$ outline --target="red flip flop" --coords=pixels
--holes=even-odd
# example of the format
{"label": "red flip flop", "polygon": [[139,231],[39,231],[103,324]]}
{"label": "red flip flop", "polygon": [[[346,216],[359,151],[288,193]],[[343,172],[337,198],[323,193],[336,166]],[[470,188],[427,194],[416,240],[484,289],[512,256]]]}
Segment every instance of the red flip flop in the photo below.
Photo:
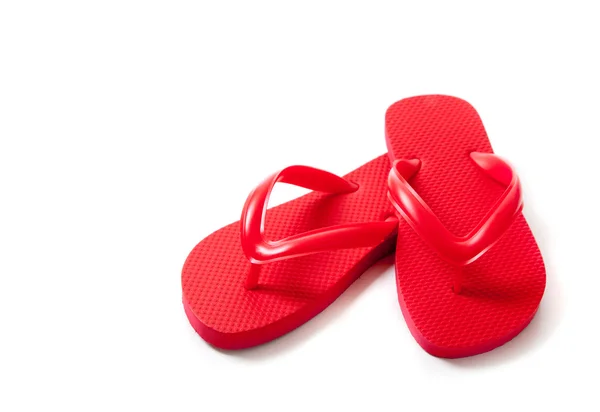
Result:
{"label": "red flip flop", "polygon": [[[189,321],[202,338],[213,345],[225,349],[240,349],[261,344],[281,336],[306,322],[328,306],[369,267],[382,257],[393,252],[396,238],[397,221],[393,209],[386,196],[387,187],[386,182],[390,166],[388,159],[384,154],[342,178],[324,171],[304,166],[292,166],[272,175],[257,187],[248,197],[240,221],[224,227],[205,238],[192,251],[185,262],[182,273],[183,304]],[[276,182],[293,184],[316,191],[266,211],[269,194]]]}
{"label": "red flip flop", "polygon": [[419,344],[429,353],[435,356],[449,358],[464,357],[486,352],[509,341],[527,326],[536,312],[545,289],[545,270],[541,254],[531,231],[522,213],[521,188],[518,177],[510,166],[494,154],[482,123],[475,109],[467,102],[451,96],[431,95],[404,99],[392,105],[386,113],[386,139],[393,166],[388,178],[389,197],[400,219],[396,252],[396,276],[400,306],[411,332]]}

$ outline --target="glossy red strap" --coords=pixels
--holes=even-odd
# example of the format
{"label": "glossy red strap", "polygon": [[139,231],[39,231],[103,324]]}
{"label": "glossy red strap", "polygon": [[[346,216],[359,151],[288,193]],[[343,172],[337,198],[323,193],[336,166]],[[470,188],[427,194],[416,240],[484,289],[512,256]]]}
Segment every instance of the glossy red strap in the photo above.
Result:
{"label": "glossy red strap", "polygon": [[462,237],[456,236],[447,230],[431,209],[408,183],[408,173],[420,166],[420,160],[399,160],[395,162],[388,176],[389,198],[396,209],[406,220],[419,236],[425,240],[443,259],[457,266],[464,266],[476,260],[494,245],[498,241],[521,211],[523,206],[521,188],[518,177],[511,167],[503,160],[494,154],[488,153],[472,152],[470,157],[479,168],[490,177],[507,188],[490,210],[470,233]]}
{"label": "glossy red strap", "polygon": [[[344,224],[313,230],[292,236],[276,241],[269,241],[264,238],[264,221],[269,196],[276,182],[291,184],[313,190],[334,194],[347,194],[358,190],[359,185],[343,178],[322,170],[305,166],[290,166],[272,175],[266,179],[251,192],[245,203],[241,218],[241,242],[244,254],[253,265],[262,264],[312,254],[333,250],[374,246],[380,244],[395,228],[398,222],[394,217],[390,220],[373,222]],[[258,273],[255,267],[251,271],[246,283],[246,287],[251,289],[257,285]]]}

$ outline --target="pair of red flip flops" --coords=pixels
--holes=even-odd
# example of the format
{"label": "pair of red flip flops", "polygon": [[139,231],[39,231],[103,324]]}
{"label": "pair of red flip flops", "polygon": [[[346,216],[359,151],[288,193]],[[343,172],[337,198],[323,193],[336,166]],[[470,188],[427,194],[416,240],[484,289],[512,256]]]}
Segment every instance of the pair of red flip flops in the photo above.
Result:
{"label": "pair of red flip flops", "polygon": [[[192,250],[184,265],[182,275],[183,301],[186,314],[193,327],[208,342],[223,349],[241,349],[265,343],[295,329],[325,309],[368,268],[381,258],[395,250],[397,288],[401,309],[411,332],[419,344],[432,355],[450,358],[469,356],[488,351],[509,341],[528,325],[536,312],[545,288],[545,269],[538,246],[522,212],[521,187],[517,176],[509,165],[494,154],[479,115],[469,103],[455,97],[431,95],[404,99],[392,105],[386,113],[386,138],[389,156],[380,156],[343,177],[305,166],[291,166],[272,175],[251,192],[244,206],[241,219],[209,235]],[[269,194],[277,181],[314,190],[307,195],[267,210]]]}

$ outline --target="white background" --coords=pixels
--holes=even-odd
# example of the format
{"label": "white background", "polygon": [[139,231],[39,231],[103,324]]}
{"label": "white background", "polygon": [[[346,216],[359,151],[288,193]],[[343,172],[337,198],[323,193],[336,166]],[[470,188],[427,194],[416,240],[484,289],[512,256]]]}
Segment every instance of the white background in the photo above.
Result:
{"label": "white background", "polygon": [[[448,2],[328,2],[120,1],[3,1],[0,10],[0,410],[288,411],[541,410],[545,408],[598,411],[599,327],[599,166],[600,111],[599,12],[593,2]],[[478,109],[496,152],[510,160],[519,172],[525,189],[526,214],[541,247],[547,267],[548,285],[539,313],[530,326],[512,342],[485,355],[450,361],[430,357],[416,344],[405,325],[397,301],[392,259],[374,266],[323,314],[285,337],[254,349],[233,353],[219,352],[203,342],[190,327],[181,306],[180,270],[188,253],[205,235],[237,219],[247,193],[266,175],[289,164],[305,164],[344,174],[385,151],[383,131],[385,108],[401,98],[430,92],[464,97]],[[278,186],[272,205],[299,194]]]}

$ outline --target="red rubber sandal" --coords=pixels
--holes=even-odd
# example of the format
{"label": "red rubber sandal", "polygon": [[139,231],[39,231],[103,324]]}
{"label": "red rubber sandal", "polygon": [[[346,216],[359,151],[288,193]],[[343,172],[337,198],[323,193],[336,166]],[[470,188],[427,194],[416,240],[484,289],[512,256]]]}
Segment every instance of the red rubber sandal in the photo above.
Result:
{"label": "red rubber sandal", "polygon": [[[327,307],[367,269],[382,257],[393,252],[396,238],[397,221],[393,209],[386,196],[387,189],[386,182],[390,166],[387,157],[383,155],[347,175],[343,178],[321,170],[303,166],[291,166],[269,177],[250,194],[243,209],[241,221],[224,227],[205,238],[191,252],[184,265],[182,273],[183,303],[189,321],[201,337],[212,345],[225,349],[241,349],[261,344],[281,336],[306,322]],[[304,196],[268,210],[267,203],[269,195],[276,182],[294,184],[314,191]]]}
{"label": "red rubber sandal", "polygon": [[389,197],[400,219],[396,252],[396,276],[400,306],[411,332],[419,344],[429,353],[437,357],[454,358],[474,355],[491,350],[509,341],[527,326],[536,312],[545,289],[545,269],[541,255],[533,235],[522,213],[521,188],[518,177],[509,165],[494,154],[482,123],[475,109],[465,101],[450,96],[432,95],[404,99],[392,105],[386,113],[386,139],[393,166],[388,177]]}

